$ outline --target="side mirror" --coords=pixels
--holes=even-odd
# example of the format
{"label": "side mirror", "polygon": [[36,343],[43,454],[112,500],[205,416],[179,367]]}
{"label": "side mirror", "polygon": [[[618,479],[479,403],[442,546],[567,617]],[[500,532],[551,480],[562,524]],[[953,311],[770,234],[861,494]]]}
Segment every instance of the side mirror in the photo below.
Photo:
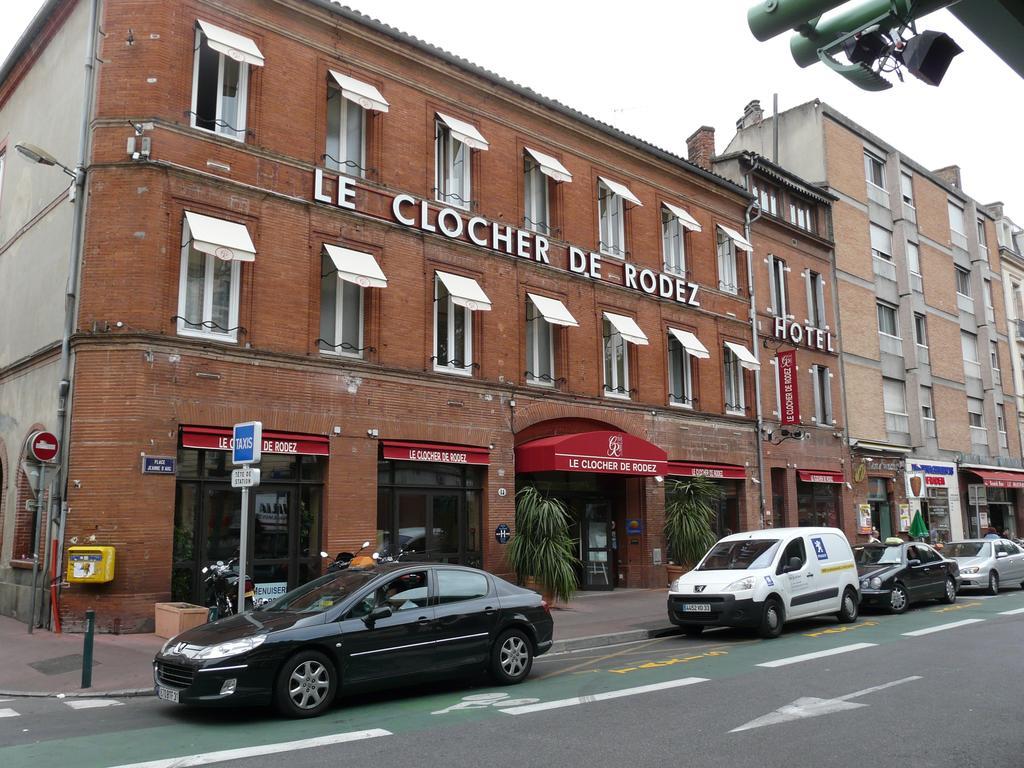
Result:
{"label": "side mirror", "polygon": [[1004,558],[1008,556],[1008,553],[1004,551],[1001,551],[996,553],[996,558],[999,559]]}
{"label": "side mirror", "polygon": [[912,559],[908,560],[908,566],[913,567],[915,567],[921,564],[921,560],[917,559]]}
{"label": "side mirror", "polygon": [[330,556],[329,555],[326,551],[322,551],[321,550],[320,555],[322,558],[326,558]]}
{"label": "side mirror", "polygon": [[363,542],[362,547],[364,549],[368,547],[369,547],[370,543],[368,540]]}
{"label": "side mirror", "polygon": [[392,616],[393,612],[390,606],[385,605],[374,608],[364,619],[364,623],[369,627],[372,628],[376,621]]}

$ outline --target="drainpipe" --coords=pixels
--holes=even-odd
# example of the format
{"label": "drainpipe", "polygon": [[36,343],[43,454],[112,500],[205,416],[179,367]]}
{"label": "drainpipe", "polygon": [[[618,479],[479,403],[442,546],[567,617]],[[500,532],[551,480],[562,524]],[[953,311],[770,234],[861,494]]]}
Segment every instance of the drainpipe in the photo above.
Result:
{"label": "drainpipe", "polygon": [[[761,395],[761,372],[760,368],[754,372],[756,428],[755,438],[757,459],[757,472],[760,485],[760,499],[759,508],[761,529],[765,527],[766,515],[764,466],[762,440],[763,417]],[[761,358],[757,322],[757,307],[754,287],[753,258],[753,251],[747,251],[747,268],[748,290],[750,301],[750,318],[753,355],[760,365]],[[751,244],[751,224],[760,218],[762,211],[756,198],[748,203],[744,216],[744,236]],[[756,157],[748,169],[743,173],[744,187],[749,190],[748,177],[759,166]],[[756,213],[752,213],[756,207]]]}
{"label": "drainpipe", "polygon": [[[81,263],[82,259],[86,202],[86,173],[90,152],[90,129],[95,93],[95,63],[96,59],[100,0],[91,0],[87,46],[84,64],[84,97],[79,140],[79,158],[75,168],[74,195],[74,210],[65,301],[65,318],[59,365],[57,420],[57,432],[62,444],[55,492],[51,507],[50,520],[59,522],[56,538],[57,543],[56,558],[57,587],[53,593],[55,599],[51,607],[52,615],[59,616],[59,590],[66,524],[65,499],[68,481],[71,395],[73,374],[71,364],[70,339],[76,328]],[[48,552],[53,531],[48,531]]]}

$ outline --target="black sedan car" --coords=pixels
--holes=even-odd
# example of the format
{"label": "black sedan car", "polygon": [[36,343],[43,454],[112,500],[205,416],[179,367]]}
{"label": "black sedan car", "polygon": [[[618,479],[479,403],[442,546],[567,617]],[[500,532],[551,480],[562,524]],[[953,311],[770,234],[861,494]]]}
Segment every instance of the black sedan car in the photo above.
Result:
{"label": "black sedan car", "polygon": [[550,650],[554,626],[547,604],[536,594],[478,569],[442,564],[389,563],[327,574],[294,590],[264,608],[191,629],[169,640],[155,658],[154,673],[157,696],[168,701],[200,705],[275,705],[282,714],[305,718],[323,713],[341,689],[375,688],[427,678],[488,670],[499,684],[519,683],[529,674],[534,657]]}
{"label": "black sedan car", "polygon": [[924,542],[901,542],[897,543],[857,545],[853,548],[861,585],[862,605],[887,609],[894,613],[903,613],[912,603],[932,599],[937,599],[950,604],[955,602],[960,585],[959,568],[955,562],[945,558]]}

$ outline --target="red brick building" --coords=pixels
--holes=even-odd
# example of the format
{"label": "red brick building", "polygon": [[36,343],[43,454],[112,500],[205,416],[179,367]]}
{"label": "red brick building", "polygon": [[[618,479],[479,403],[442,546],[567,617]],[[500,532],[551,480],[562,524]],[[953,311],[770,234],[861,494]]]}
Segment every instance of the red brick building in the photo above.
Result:
{"label": "red brick building", "polygon": [[[96,607],[103,628],[137,632],[151,626],[155,601],[201,600],[200,567],[237,554],[241,521],[239,494],[230,488],[229,428],[238,421],[263,421],[262,484],[250,494],[250,561],[261,598],[295,585],[321,569],[320,551],[352,550],[364,539],[420,557],[468,563],[506,574],[500,525],[514,526],[515,489],[532,482],[567,501],[580,549],[583,588],[664,585],[664,477],[702,473],[722,478],[719,530],[761,527],[761,514],[745,217],[751,197],[742,186],[351,11],[325,2],[108,2],[104,3],[92,126],[81,284],[72,341],[73,373],[63,545],[89,542],[117,547],[117,572],[109,585],[66,587],[59,600],[66,626],[77,627],[86,606]],[[15,515],[25,493],[5,479],[0,588],[23,595],[31,520]],[[52,0],[14,56],[43,56],[88,3]],[[760,268],[762,246],[798,234],[774,221],[754,238],[753,262]],[[0,384],[16,402],[22,364],[0,368]],[[5,478],[16,469],[23,437],[6,434]],[[789,258],[817,263],[828,248],[813,238]],[[173,457],[174,474],[142,473],[146,457]],[[842,470],[828,453],[828,467],[797,461],[797,468]],[[40,92],[39,109],[58,109]],[[823,429],[815,445],[832,447]]]}

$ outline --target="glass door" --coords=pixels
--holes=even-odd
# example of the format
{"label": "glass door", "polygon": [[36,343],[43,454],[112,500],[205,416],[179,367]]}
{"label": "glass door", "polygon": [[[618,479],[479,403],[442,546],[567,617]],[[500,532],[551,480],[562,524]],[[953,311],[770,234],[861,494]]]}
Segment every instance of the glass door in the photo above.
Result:
{"label": "glass door", "polygon": [[258,606],[283,594],[292,586],[297,586],[297,579],[291,567],[293,559],[289,544],[294,538],[291,530],[298,522],[295,506],[295,490],[293,486],[262,485],[249,492],[252,499],[251,519],[250,572],[256,586],[254,604]]}
{"label": "glass door", "polygon": [[581,588],[592,590],[609,590],[613,588],[611,561],[611,514],[610,505],[605,502],[585,502],[581,524],[581,557],[583,569]]}

